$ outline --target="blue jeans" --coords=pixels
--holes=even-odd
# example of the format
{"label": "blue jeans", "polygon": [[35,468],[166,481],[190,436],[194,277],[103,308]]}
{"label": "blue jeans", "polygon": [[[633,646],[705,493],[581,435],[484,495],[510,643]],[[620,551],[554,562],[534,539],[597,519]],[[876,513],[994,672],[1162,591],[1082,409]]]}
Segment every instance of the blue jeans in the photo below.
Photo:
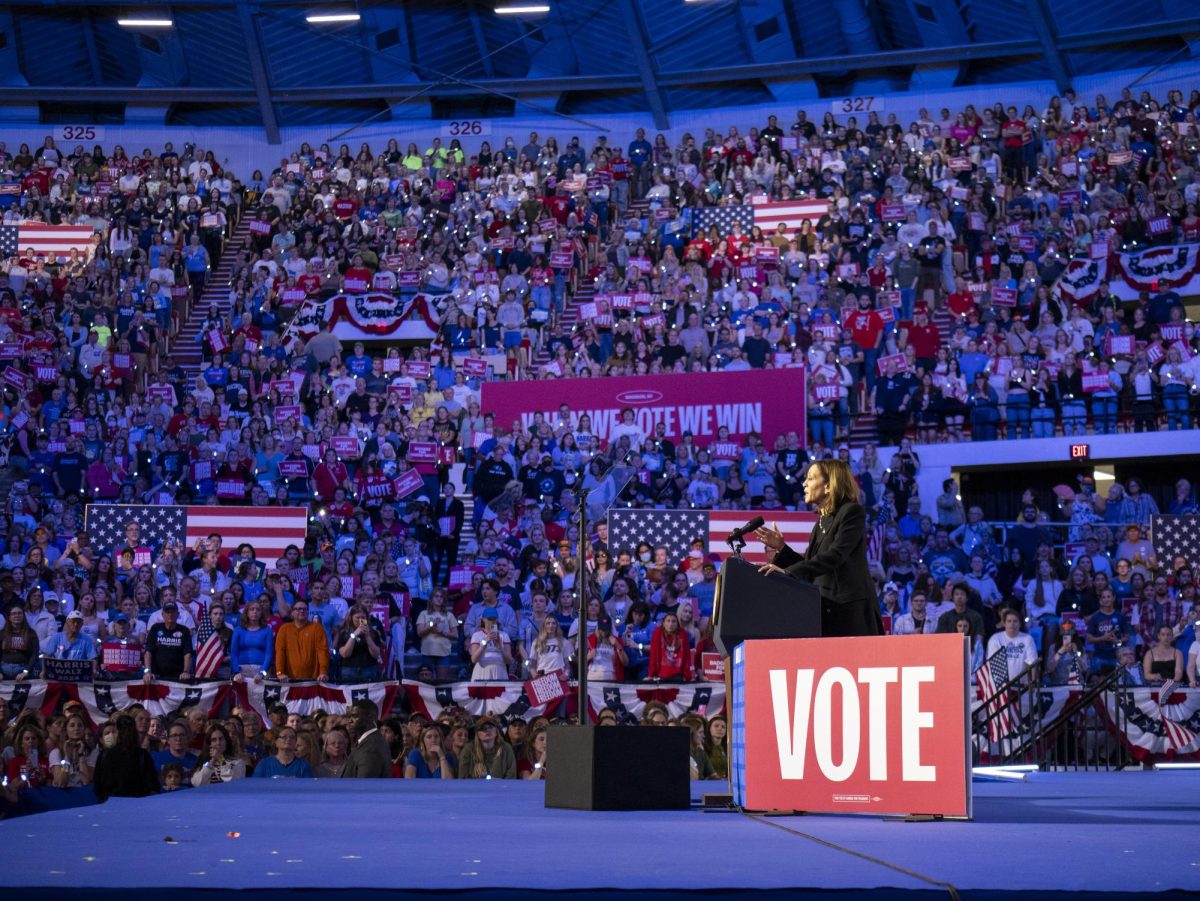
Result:
{"label": "blue jeans", "polygon": [[978,406],[971,409],[972,441],[992,441],[997,439],[998,435],[997,425],[999,418],[998,411],[992,406]]}
{"label": "blue jeans", "polygon": [[1008,427],[1008,439],[1031,438],[1031,412],[1029,396],[1026,392],[1009,393],[1006,398],[1006,404]]}
{"label": "blue jeans", "polygon": [[874,387],[877,378],[876,371],[876,364],[879,354],[878,347],[871,349],[864,349],[864,367],[866,379],[866,383],[869,389]]}
{"label": "blue jeans", "polygon": [[1032,433],[1034,438],[1040,438],[1053,437],[1055,433],[1055,414],[1053,409],[1048,407],[1037,407],[1032,410]]}
{"label": "blue jeans", "polygon": [[1098,396],[1094,395],[1092,401],[1092,412],[1096,434],[1114,434],[1116,430],[1118,402],[1116,395]]}
{"label": "blue jeans", "polygon": [[374,681],[378,679],[378,666],[369,666],[355,667],[342,665],[340,669],[340,675],[339,682],[345,684],[368,682]]}
{"label": "blue jeans", "polygon": [[530,295],[536,309],[549,311],[552,303],[552,292],[549,286],[535,286],[531,288]]}
{"label": "blue jeans", "polygon": [[1063,403],[1062,410],[1064,434],[1071,436],[1081,436],[1086,434],[1086,427],[1087,411],[1085,402],[1081,400],[1071,400]]}
{"label": "blue jeans", "polygon": [[820,414],[810,414],[809,420],[813,440],[822,444],[826,448],[833,447],[835,435],[833,417],[831,411]]}
{"label": "blue jeans", "polygon": [[1191,418],[1188,410],[1189,400],[1187,388],[1183,385],[1177,384],[1168,384],[1163,389],[1163,402],[1167,417],[1169,430],[1191,429]]}

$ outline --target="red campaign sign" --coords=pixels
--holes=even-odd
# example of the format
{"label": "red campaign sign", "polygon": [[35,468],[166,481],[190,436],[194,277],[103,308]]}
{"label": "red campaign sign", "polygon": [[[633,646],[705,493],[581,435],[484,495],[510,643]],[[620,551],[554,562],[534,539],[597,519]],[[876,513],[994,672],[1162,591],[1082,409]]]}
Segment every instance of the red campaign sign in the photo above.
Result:
{"label": "red campaign sign", "polygon": [[114,353],[112,359],[112,364],[114,369],[127,371],[132,369],[133,365],[132,355],[127,353]]}
{"label": "red campaign sign", "polygon": [[38,381],[44,383],[52,383],[56,381],[59,374],[58,367],[53,365],[37,364],[34,368],[35,374]]}
{"label": "red campaign sign", "polygon": [[72,435],[82,435],[86,430],[86,423],[81,419],[72,419],[68,421],[69,433]]}
{"label": "red campaign sign", "polygon": [[612,310],[628,311],[632,311],[634,307],[634,298],[632,294],[615,294],[608,297],[609,305]]}
{"label": "red campaign sign", "polygon": [[524,684],[526,695],[534,707],[548,704],[558,701],[566,696],[566,687],[564,681],[556,674],[546,674],[529,680]]}
{"label": "red campaign sign", "polygon": [[573,260],[573,254],[555,251],[551,253],[549,261],[551,268],[558,269],[568,269],[572,266]]}
{"label": "red campaign sign", "polygon": [[402,270],[396,273],[396,282],[398,287],[405,288],[415,288],[420,286],[421,278],[421,272],[418,270]]}
{"label": "red campaign sign", "polygon": [[1167,323],[1159,326],[1159,331],[1161,336],[1164,341],[1169,343],[1177,341],[1183,341],[1185,338],[1185,328],[1183,323]]}
{"label": "red campaign sign", "polygon": [[542,373],[549,374],[558,377],[562,377],[564,374],[561,364],[556,360],[552,360],[542,366],[541,369]]}
{"label": "red campaign sign", "polygon": [[429,361],[410,360],[408,363],[408,375],[416,379],[426,379],[430,377],[431,371],[431,367]]}
{"label": "red campaign sign", "polygon": [[1123,151],[1116,151],[1110,152],[1107,156],[1107,163],[1113,166],[1118,166],[1127,164],[1131,162],[1133,158],[1132,151],[1125,150]]}
{"label": "red campaign sign", "polygon": [[309,466],[307,460],[284,460],[279,462],[278,467],[281,477],[285,479],[307,479],[309,476]]}
{"label": "red campaign sign", "polygon": [[1061,368],[1061,363],[1043,360],[1038,363],[1038,368],[1047,371],[1051,378],[1056,378]]}
{"label": "red campaign sign", "polygon": [[505,251],[512,250],[514,246],[514,238],[510,236],[499,236],[491,240],[490,245],[492,250],[501,251]]}
{"label": "red campaign sign", "polygon": [[499,280],[498,275],[494,270],[480,270],[473,272],[472,277],[473,283],[477,285],[484,284],[497,284]]}
{"label": "red campaign sign", "polygon": [[456,463],[458,458],[457,451],[457,446],[452,444],[439,445],[437,452],[437,458],[436,462],[440,465],[450,466]]}
{"label": "red campaign sign", "polygon": [[665,327],[666,323],[665,316],[661,313],[645,316],[640,321],[640,325],[643,331],[649,332],[659,327]]}
{"label": "red campaign sign", "polygon": [[850,263],[848,264],[839,264],[837,267],[837,275],[841,278],[853,278],[858,276],[860,271],[859,263]]}
{"label": "red campaign sign", "polygon": [[332,436],[330,443],[331,447],[338,457],[345,457],[354,458],[359,456],[360,452],[358,439],[353,436]]}
{"label": "red campaign sign", "polygon": [[270,383],[270,389],[281,397],[294,397],[298,392],[298,383],[290,378],[285,379],[273,379]]}
{"label": "red campaign sign", "polygon": [[216,487],[216,492],[217,496],[223,498],[240,499],[245,497],[245,483],[239,479],[218,479]]}
{"label": "red campaign sign", "polygon": [[0,360],[9,360],[20,359],[22,356],[22,344],[18,341],[6,341],[0,343]]}
{"label": "red campaign sign", "polygon": [[578,311],[579,319],[583,322],[588,322],[594,320],[598,314],[598,305],[594,302],[587,302],[579,304]]}
{"label": "red campaign sign", "polygon": [[768,443],[803,423],[806,391],[805,374],[802,368],[613,377],[602,379],[570,379],[484,383],[482,391],[482,410],[494,414],[496,424],[508,430],[516,420],[529,427],[536,412],[542,412],[548,421],[558,418],[560,404],[567,404],[576,416],[588,412],[595,434],[607,442],[625,407],[633,410],[636,424],[649,435],[660,421],[665,425],[667,439],[678,440],[686,430],[694,433],[697,445],[716,439],[719,426],[728,425],[731,440],[742,444],[750,431],[758,431]]}
{"label": "red campaign sign", "polygon": [[214,353],[221,353],[228,348],[229,345],[223,332],[219,329],[214,328],[208,331],[206,337],[211,348]]}
{"label": "red campaign sign", "polygon": [[814,392],[818,401],[825,403],[835,402],[839,399],[841,387],[839,384],[826,384],[814,386]]}
{"label": "red campaign sign", "polygon": [[386,373],[398,373],[401,369],[402,360],[398,357],[387,357],[382,362],[382,370]]}
{"label": "red campaign sign", "polygon": [[388,392],[389,400],[395,403],[403,405],[411,403],[413,392],[411,386],[403,384],[389,385]]}
{"label": "red campaign sign", "polygon": [[486,567],[480,566],[455,566],[450,569],[449,582],[449,588],[452,590],[466,590],[471,588],[473,583],[473,578],[476,573],[482,575],[486,575]]}
{"label": "red campaign sign", "polygon": [[735,745],[731,764],[738,803],[752,810],[772,809],[830,813],[925,814],[971,818],[972,812],[967,644],[960,635],[929,635],[749,641],[734,652],[735,684],[745,685],[732,706],[732,732],[744,735],[744,746]]}
{"label": "red campaign sign", "polygon": [[168,385],[156,385],[147,387],[147,397],[152,401],[170,404],[174,397],[174,390],[172,386]]}
{"label": "red campaign sign", "polygon": [[1109,374],[1096,371],[1094,372],[1084,372],[1081,377],[1083,390],[1087,393],[1093,393],[1099,391],[1111,389]]}
{"label": "red campaign sign", "polygon": [[991,291],[991,298],[993,306],[1010,307],[1015,307],[1017,299],[1017,290],[1012,288],[994,287]]}
{"label": "red campaign sign", "polygon": [[952,157],[947,160],[947,167],[953,172],[960,172],[970,170],[972,165],[969,157]]}
{"label": "red campaign sign", "polygon": [[1179,351],[1181,359],[1185,362],[1189,361],[1193,355],[1191,349],[1187,343],[1180,341],[1172,342],[1171,346]]}
{"label": "red campaign sign", "polygon": [[702,652],[700,656],[700,673],[706,681],[725,682],[725,659],[717,652]]}
{"label": "red campaign sign", "polygon": [[266,235],[270,234],[272,228],[270,222],[263,220],[254,219],[249,221],[249,230],[251,234],[262,235]]}
{"label": "red campaign sign", "polygon": [[406,455],[406,459],[411,463],[437,463],[437,446],[436,442],[418,442],[414,441],[409,443]]}
{"label": "red campaign sign", "polygon": [[65,440],[60,439],[50,440],[46,449],[51,453],[65,453],[67,449],[67,445]]}
{"label": "red campaign sign", "polygon": [[812,327],[812,332],[814,336],[826,341],[836,341],[840,333],[839,325],[826,323],[816,325]]}
{"label": "red campaign sign", "polygon": [[348,293],[365,293],[369,287],[366,280],[358,277],[351,277],[349,278],[344,278],[343,285],[344,291]]}
{"label": "red campaign sign", "polygon": [[285,289],[281,294],[282,303],[287,306],[300,304],[305,300],[306,295],[303,289],[296,287],[291,287]]}
{"label": "red campaign sign", "polygon": [[276,424],[281,424],[291,419],[295,419],[298,421],[303,417],[303,407],[297,404],[277,405],[274,411],[274,420]]}
{"label": "red campaign sign", "polygon": [[204,460],[202,461],[197,461],[192,464],[192,477],[194,481],[201,481],[213,478],[213,465],[211,461]]}
{"label": "red campaign sign", "polygon": [[424,482],[419,472],[414,469],[410,469],[393,479],[391,484],[392,492],[397,500],[402,499],[424,487]]}
{"label": "red campaign sign", "polygon": [[1067,190],[1058,192],[1058,198],[1061,206],[1069,206],[1082,201],[1082,193],[1078,190]]}
{"label": "red campaign sign", "polygon": [[908,372],[908,364],[904,354],[899,353],[880,357],[877,360],[877,371],[879,375],[884,375],[888,362],[894,362],[896,365],[896,373]]}
{"label": "red campaign sign", "polygon": [[887,306],[879,308],[876,312],[881,320],[884,324],[895,322],[895,311],[892,306]]}
{"label": "red campaign sign", "polygon": [[1023,253],[1028,253],[1035,252],[1037,248],[1037,238],[1031,235],[1019,235],[1014,238],[1012,243],[1017,250]]}
{"label": "red campaign sign", "polygon": [[1146,347],[1146,356],[1147,360],[1150,365],[1155,365],[1165,357],[1165,351],[1161,345],[1157,342]]}
{"label": "red campaign sign", "polygon": [[1146,224],[1148,233],[1153,236],[1160,236],[1169,233],[1173,227],[1172,222],[1169,216],[1159,216],[1147,220]]}
{"label": "red campaign sign", "polygon": [[715,442],[711,447],[710,451],[714,460],[732,461],[736,460],[740,457],[742,446],[736,442],[729,441],[727,442]]}
{"label": "red campaign sign", "polygon": [[398,239],[402,241],[411,243],[417,241],[419,234],[419,228],[415,226],[403,227],[397,230]]}
{"label": "red campaign sign", "polygon": [[1104,350],[1106,356],[1129,355],[1133,355],[1135,348],[1135,336],[1129,335],[1117,335],[1115,336],[1110,334],[1105,337]]}
{"label": "red campaign sign", "polygon": [[3,372],[3,383],[11,386],[15,388],[19,391],[28,391],[32,386],[32,380],[31,376],[9,365]]}
{"label": "red campaign sign", "polygon": [[766,263],[778,263],[780,258],[779,248],[775,246],[757,246],[755,249],[755,257],[756,261]]}
{"label": "red campaign sign", "polygon": [[470,377],[483,377],[487,376],[488,366],[486,359],[471,357],[467,357],[462,359],[462,368],[464,373]]}

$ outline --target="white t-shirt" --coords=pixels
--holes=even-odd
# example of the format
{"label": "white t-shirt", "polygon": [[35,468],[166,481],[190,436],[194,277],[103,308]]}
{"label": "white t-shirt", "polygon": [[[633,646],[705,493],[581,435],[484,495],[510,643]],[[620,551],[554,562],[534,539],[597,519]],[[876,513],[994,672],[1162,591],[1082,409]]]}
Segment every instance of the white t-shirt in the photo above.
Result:
{"label": "white t-shirt", "polygon": [[1003,648],[1007,653],[1009,677],[1014,676],[1027,666],[1031,665],[1037,661],[1039,656],[1036,646],[1031,636],[1023,632],[1019,632],[1017,636],[1010,638],[1005,632],[1001,631],[991,636],[988,641],[985,658],[989,659]]}

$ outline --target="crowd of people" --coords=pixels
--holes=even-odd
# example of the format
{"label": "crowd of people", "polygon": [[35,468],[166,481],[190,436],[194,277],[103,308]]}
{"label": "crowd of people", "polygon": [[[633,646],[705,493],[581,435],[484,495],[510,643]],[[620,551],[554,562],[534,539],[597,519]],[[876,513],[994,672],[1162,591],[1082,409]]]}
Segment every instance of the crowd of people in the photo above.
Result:
{"label": "crowd of people", "polygon": [[[236,175],[197,145],[142,150],[0,146],[3,221],[93,225],[95,245],[51,260],[21,248],[0,269],[3,431],[13,480],[0,521],[0,673],[6,681],[38,678],[47,659],[92,661],[95,679],[192,680],[202,646],[216,635],[220,652],[202,678],[363,681],[405,673],[423,680],[505,680],[587,669],[592,679],[689,681],[702,676],[718,563],[699,545],[685,560],[669,560],[652,535],[637,547],[610,547],[600,505],[590,507],[588,570],[576,569],[578,499],[584,494],[627,505],[762,510],[803,509],[798,489],[810,460],[835,455],[851,462],[883,544],[875,573],[891,632],[966,631],[979,662],[1004,647],[1016,668],[1039,660],[1053,683],[1085,679],[1125,663],[1129,679],[1195,678],[1196,577],[1187,561],[1156,560],[1144,536],[1154,499],[1138,479],[1051,499],[1030,495],[1019,522],[999,531],[981,506],[964,510],[952,482],[937,499],[919,495],[914,442],[1115,431],[1130,412],[1134,429],[1190,428],[1196,411],[1197,339],[1181,298],[1166,288],[1127,304],[1106,289],[1084,307],[1054,289],[1068,259],[1099,244],[1125,249],[1200,241],[1199,91],[1162,97],[1053,97],[1042,111],[968,106],[902,124],[891,115],[762,125],[650,140],[640,128],[626,146],[534,134],[499,145],[301,146],[271,171]],[[516,432],[480,411],[481,380],[730,370],[805,365],[812,385],[806,429],[748,438],[739,458],[717,458],[687,434],[679,442],[629,426],[605,436],[569,407]],[[313,512],[308,540],[267,568],[250,544],[229,549],[216,534],[187,547],[164,544],[142,559],[136,531],[120,547],[96,548],[82,526],[85,503],[304,505]],[[395,296],[397,310],[421,293],[435,321],[431,341],[343,344],[327,327],[308,334],[290,326],[309,300],[368,291]],[[795,228],[691,231],[698,208],[743,205],[756,197],[826,199],[826,213]],[[566,325],[579,287],[636,297],[635,305]],[[191,372],[171,357],[188,315],[200,321],[202,368]],[[220,261],[233,262],[227,303],[193,311]],[[851,416],[875,413],[881,440],[850,451]],[[388,731],[421,749],[420,773],[441,760],[409,724]],[[223,722],[226,763],[254,743]],[[1196,512],[1195,490],[1181,481],[1171,512]],[[1107,355],[1105,337],[1133,336],[1132,353]],[[1107,389],[1083,391],[1083,370],[1107,373]],[[436,460],[409,461],[410,444],[436,444]],[[26,732],[40,756],[63,739]],[[204,752],[215,739],[206,725],[187,734]],[[571,638],[586,629],[586,661],[575,660]],[[449,728],[440,734],[457,762],[464,747]],[[249,216],[251,237],[245,244],[227,238]],[[504,740],[475,752],[491,761]]]}

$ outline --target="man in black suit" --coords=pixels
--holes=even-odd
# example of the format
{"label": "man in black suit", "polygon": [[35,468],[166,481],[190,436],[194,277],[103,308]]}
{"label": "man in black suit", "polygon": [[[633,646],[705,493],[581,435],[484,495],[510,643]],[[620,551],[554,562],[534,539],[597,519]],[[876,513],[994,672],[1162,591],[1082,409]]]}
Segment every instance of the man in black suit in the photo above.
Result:
{"label": "man in black suit", "polygon": [[442,493],[434,509],[434,525],[438,531],[438,537],[434,545],[434,554],[432,562],[434,584],[440,584],[439,575],[444,564],[445,570],[441,578],[448,579],[449,570],[457,564],[461,532],[465,518],[465,506],[455,495],[455,488],[452,482],[448,481],[442,485]]}
{"label": "man in black suit", "polygon": [[809,506],[821,514],[806,551],[801,555],[786,545],[778,528],[761,527],[755,534],[766,546],[770,562],[760,567],[760,573],[779,572],[815,583],[820,592],[822,612],[822,636],[843,636],[883,635],[875,585],[868,567],[866,555],[866,511],[859,502],[859,490],[849,466],[841,460],[820,460],[810,466],[804,482],[805,499]]}
{"label": "man in black suit", "polygon": [[392,760],[388,743],[378,729],[378,710],[374,702],[368,699],[362,699],[354,702],[348,712],[352,722],[351,727],[354,743],[342,772],[342,778],[390,778],[392,774]]}

